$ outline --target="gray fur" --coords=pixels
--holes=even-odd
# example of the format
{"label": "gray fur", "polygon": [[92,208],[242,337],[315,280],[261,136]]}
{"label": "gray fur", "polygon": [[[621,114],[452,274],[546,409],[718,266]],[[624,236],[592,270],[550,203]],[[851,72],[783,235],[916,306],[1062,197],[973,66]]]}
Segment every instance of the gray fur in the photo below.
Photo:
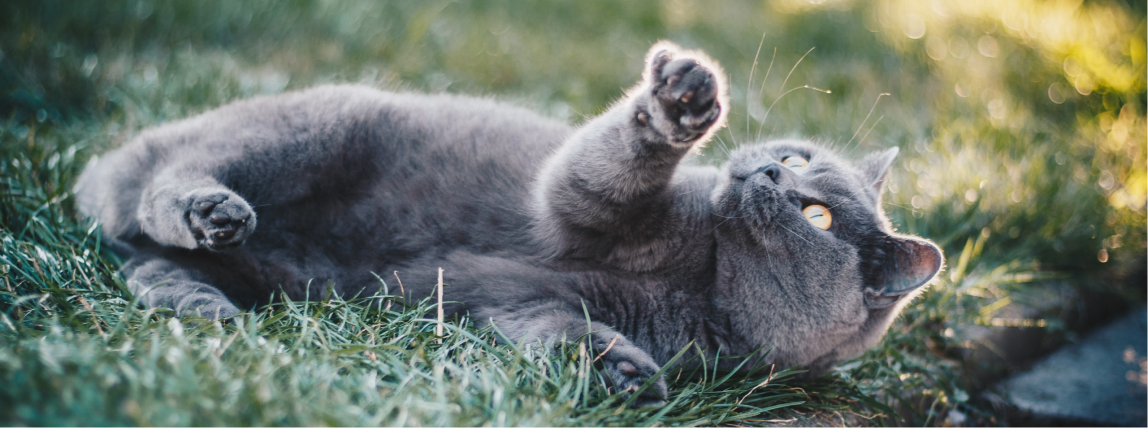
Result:
{"label": "gray fur", "polygon": [[[398,270],[410,298],[430,296],[437,267],[445,267],[449,314],[469,314],[479,324],[493,322],[511,338],[547,342],[587,334],[583,304],[594,322],[589,327],[596,348],[618,391],[634,390],[691,341],[710,355],[748,354],[765,345],[773,351],[754,364],[804,365],[817,373],[877,342],[901,307],[933,277],[943,263],[939,249],[926,241],[893,233],[880,208],[880,195],[895,149],[852,163],[805,141],[781,141],[741,147],[722,168],[687,165],[681,161],[722,126],[728,106],[723,72],[703,55],[660,42],[651,49],[642,82],[604,113],[577,129],[522,109],[486,100],[458,96],[390,93],[354,86],[330,86],[237,102],[186,120],[154,128],[88,166],[76,190],[83,212],[100,220],[106,237],[130,258],[123,271],[132,290],[149,306],[174,308],[183,316],[227,317],[266,303],[275,291],[303,300],[309,283],[351,296],[380,289],[376,276]],[[800,211],[811,202],[829,207],[835,221],[828,231],[810,226]],[[788,155],[801,155],[811,162],[801,175],[777,163]],[[665,395],[665,383],[658,379],[646,401]]]}

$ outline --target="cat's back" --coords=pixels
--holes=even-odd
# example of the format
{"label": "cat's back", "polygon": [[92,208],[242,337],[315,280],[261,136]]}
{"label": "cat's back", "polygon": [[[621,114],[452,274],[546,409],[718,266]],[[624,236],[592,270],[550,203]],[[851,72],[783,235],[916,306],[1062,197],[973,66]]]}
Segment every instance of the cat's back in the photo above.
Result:
{"label": "cat's back", "polygon": [[511,160],[542,156],[572,130],[568,125],[523,108],[490,99],[458,95],[390,92],[354,85],[327,85],[294,92],[240,100],[191,117],[150,128],[123,146],[95,159],[89,170],[107,165],[137,176],[154,172],[175,163],[186,162],[213,164],[237,161],[237,157],[254,155],[257,150],[281,149],[278,154],[289,157],[320,157],[341,150],[345,156],[358,143],[383,144],[387,154],[405,155],[407,150],[450,149],[459,158],[442,161],[469,162],[495,158]]}

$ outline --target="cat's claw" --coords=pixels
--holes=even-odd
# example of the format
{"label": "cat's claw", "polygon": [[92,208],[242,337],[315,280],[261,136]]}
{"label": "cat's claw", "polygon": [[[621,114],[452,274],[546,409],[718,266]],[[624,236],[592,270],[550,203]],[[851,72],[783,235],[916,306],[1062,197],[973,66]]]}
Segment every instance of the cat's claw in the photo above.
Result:
{"label": "cat's claw", "polygon": [[256,224],[256,217],[254,212],[245,200],[231,192],[216,190],[192,192],[190,209],[186,212],[188,225],[199,247],[212,250],[222,250],[239,246],[252,234]]}
{"label": "cat's claw", "polygon": [[722,89],[714,72],[697,59],[685,57],[675,59],[672,51],[666,50],[655,53],[651,60],[649,74],[652,99],[647,112],[639,112],[639,119],[651,124],[661,133],[675,142],[689,143],[696,140],[716,124],[721,116],[722,106],[719,97]]}

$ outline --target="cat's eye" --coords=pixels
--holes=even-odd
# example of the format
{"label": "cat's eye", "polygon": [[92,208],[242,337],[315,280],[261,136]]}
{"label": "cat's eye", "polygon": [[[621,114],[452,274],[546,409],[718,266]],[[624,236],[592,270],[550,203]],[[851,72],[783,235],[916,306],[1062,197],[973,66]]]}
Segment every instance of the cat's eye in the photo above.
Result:
{"label": "cat's eye", "polygon": [[783,159],[781,164],[792,169],[798,169],[805,168],[809,163],[807,160],[799,156],[790,156]]}
{"label": "cat's eye", "polygon": [[809,205],[802,210],[804,217],[814,226],[823,230],[828,230],[832,223],[832,215],[824,206],[818,205]]}

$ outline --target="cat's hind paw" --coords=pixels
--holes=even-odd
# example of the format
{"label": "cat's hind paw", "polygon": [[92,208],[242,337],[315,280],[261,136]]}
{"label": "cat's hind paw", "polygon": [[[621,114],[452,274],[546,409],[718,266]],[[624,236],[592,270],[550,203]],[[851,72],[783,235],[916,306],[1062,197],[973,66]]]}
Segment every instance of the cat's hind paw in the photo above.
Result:
{"label": "cat's hind paw", "polygon": [[198,247],[217,251],[237,247],[243,243],[255,229],[256,214],[245,200],[232,192],[215,189],[207,190],[192,191],[190,207],[186,213],[188,225],[196,241]]}
{"label": "cat's hind paw", "polygon": [[651,127],[674,143],[694,143],[713,128],[722,120],[726,94],[722,71],[711,61],[699,53],[682,53],[673,45],[662,43],[651,49],[646,76],[650,98],[645,107],[637,113],[639,122]]}
{"label": "cat's hind paw", "polygon": [[634,399],[634,407],[658,406],[664,404],[668,393],[666,382],[661,377],[655,378],[660,368],[651,358],[638,348],[628,349],[615,347],[602,355],[602,367],[615,392],[629,396],[639,392],[647,382],[652,383]]}
{"label": "cat's hind paw", "polygon": [[178,311],[179,317],[204,318],[211,320],[216,320],[225,321],[240,314],[242,311],[233,304],[225,300],[214,301],[198,306],[192,306],[186,307]]}

